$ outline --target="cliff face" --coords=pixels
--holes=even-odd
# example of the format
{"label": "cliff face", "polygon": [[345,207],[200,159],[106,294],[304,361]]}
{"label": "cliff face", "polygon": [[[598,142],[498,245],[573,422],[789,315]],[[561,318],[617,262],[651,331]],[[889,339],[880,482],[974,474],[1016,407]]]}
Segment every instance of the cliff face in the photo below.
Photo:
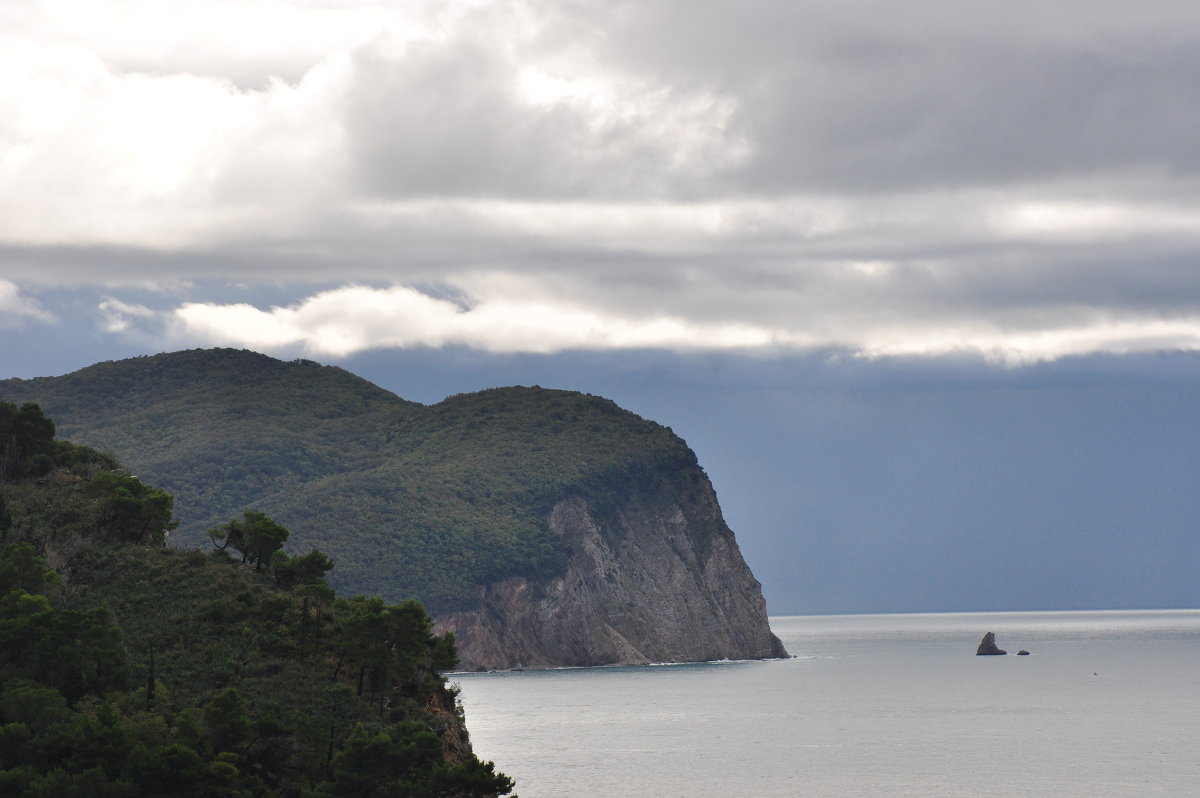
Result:
{"label": "cliff face", "polygon": [[548,516],[549,526],[568,546],[571,556],[565,573],[537,584],[521,577],[479,587],[480,607],[436,619],[437,630],[455,632],[463,670],[481,670],[768,658],[787,656],[781,643],[770,630],[759,582],[753,577],[722,517],[708,479],[702,477],[686,496],[632,495],[619,504],[618,512],[598,512],[587,499],[576,495],[559,501]]}

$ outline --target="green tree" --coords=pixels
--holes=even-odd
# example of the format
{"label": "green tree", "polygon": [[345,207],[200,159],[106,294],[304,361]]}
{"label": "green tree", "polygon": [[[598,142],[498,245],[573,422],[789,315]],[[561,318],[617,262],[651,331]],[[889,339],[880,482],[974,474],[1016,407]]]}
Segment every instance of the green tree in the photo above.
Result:
{"label": "green tree", "polygon": [[242,519],[233,519],[219,527],[209,530],[208,535],[218,550],[223,551],[231,547],[241,553],[243,563],[250,564],[259,570],[271,563],[273,557],[280,551],[290,535],[289,531],[264,513],[255,511],[244,511]]}
{"label": "green tree", "polygon": [[433,670],[431,653],[436,641],[431,634],[432,622],[421,603],[410,599],[388,608],[388,627],[389,641],[400,682],[413,686],[414,690],[426,687],[425,680]]}
{"label": "green tree", "polygon": [[389,702],[398,698],[426,699],[444,683],[437,670],[451,668],[458,662],[452,634],[439,637],[432,635],[432,622],[421,602],[409,599],[397,605],[387,605],[378,597],[355,596],[349,599],[339,599],[337,603],[339,622],[332,645],[338,657],[333,677],[336,681],[346,666],[350,669],[347,678],[355,685],[357,694],[365,697],[383,713]]}
{"label": "green tree", "polygon": [[23,542],[6,545],[0,549],[0,598],[15,590],[28,594],[50,595],[59,585],[59,575],[48,567],[45,559],[39,556],[31,544]]}
{"label": "green tree", "polygon": [[[355,596],[347,600],[338,599],[346,614],[338,629],[336,644],[339,654],[339,658],[334,674],[335,680],[344,663],[358,667],[356,682],[356,694],[362,697],[365,687],[379,687],[386,675],[389,652],[388,618],[384,602],[378,597]],[[368,674],[373,677],[368,681]]]}
{"label": "green tree", "polygon": [[333,561],[321,551],[314,549],[304,556],[291,557],[281,551],[276,552],[271,559],[270,566],[277,585],[287,590],[299,585],[313,585],[324,581],[324,577],[334,566]]}
{"label": "green tree", "polygon": [[204,720],[208,735],[208,744],[212,753],[235,752],[243,746],[249,738],[251,723],[246,714],[244,702],[237,689],[230,687],[220,692],[209,701],[204,709]]}
{"label": "green tree", "polygon": [[434,670],[444,673],[452,670],[458,666],[459,662],[455,637],[453,631],[448,631],[434,640],[431,650],[432,666]]}
{"label": "green tree", "polygon": [[0,718],[4,723],[22,726],[28,731],[39,732],[68,719],[70,714],[65,697],[59,691],[31,679],[23,678],[13,678],[5,682],[0,697]]}
{"label": "green tree", "polygon": [[[313,639],[311,648],[321,651],[324,626],[325,608],[335,600],[337,593],[323,580],[318,580],[312,583],[302,585],[298,590],[303,599],[303,605],[299,632],[301,637],[300,644],[302,660],[307,654],[309,633],[311,629]],[[311,617],[309,613],[311,607]]]}
{"label": "green tree", "polygon": [[173,517],[174,498],[165,491],[145,484],[135,476],[100,470],[89,482],[88,489],[98,500],[97,535],[100,540],[139,543],[163,543],[169,531],[179,525]]}
{"label": "green tree", "polygon": [[360,724],[339,753],[334,757],[332,765],[333,777],[330,794],[342,798],[404,798],[433,795],[429,789],[433,768],[442,761],[441,740],[418,722],[409,721],[395,724],[385,729],[373,729]]}
{"label": "green tree", "polygon": [[15,476],[37,476],[50,470],[54,465],[52,454],[54,450],[53,441],[56,430],[53,421],[44,415],[39,405],[29,402],[18,408],[10,403],[0,401],[0,482]]}
{"label": "green tree", "polygon": [[0,539],[1,541],[12,526],[12,518],[3,495],[0,495]]}
{"label": "green tree", "polygon": [[128,672],[121,631],[105,608],[56,610],[46,596],[57,588],[60,579],[33,550],[29,543],[18,543],[0,548],[0,663],[9,662],[16,671],[60,691],[68,701],[73,702],[89,694],[98,694],[125,686]]}
{"label": "green tree", "polygon": [[444,762],[440,739],[417,721],[402,721],[383,728],[359,725],[332,761],[332,781],[322,794],[339,798],[436,798],[440,796],[455,796],[459,798],[480,798],[508,794],[513,786],[512,780],[502,774],[495,773],[493,763],[474,760],[459,766]]}

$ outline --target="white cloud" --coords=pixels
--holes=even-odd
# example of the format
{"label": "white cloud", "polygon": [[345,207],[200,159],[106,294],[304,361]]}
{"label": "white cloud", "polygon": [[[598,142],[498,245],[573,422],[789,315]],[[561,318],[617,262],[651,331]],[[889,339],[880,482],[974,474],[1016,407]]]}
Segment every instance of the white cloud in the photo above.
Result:
{"label": "white cloud", "polygon": [[111,297],[107,297],[98,304],[98,309],[101,315],[101,329],[110,333],[121,333],[132,329],[139,320],[158,320],[160,313],[143,305],[127,303]]}
{"label": "white cloud", "polygon": [[1027,236],[1092,241],[1122,237],[1161,236],[1200,238],[1200,207],[1193,205],[1173,205],[1163,202],[1142,202],[1135,204],[1114,199],[1098,201],[1079,198],[1065,201],[1019,201],[995,208],[993,219],[997,233],[1006,237]]}
{"label": "white cloud", "polygon": [[23,294],[17,285],[4,279],[0,279],[0,327],[18,327],[30,320],[45,322],[52,322],[56,320],[54,314],[48,311],[37,301]]}
{"label": "white cloud", "polygon": [[52,40],[91,52],[119,73],[210,75],[245,88],[264,87],[272,78],[294,83],[332,51],[350,49],[376,38],[384,31],[395,37],[427,37],[474,5],[450,0],[407,0],[403,3],[317,2],[278,0],[174,0],[169,5],[151,0],[44,0],[9,9],[2,28],[30,40]]}
{"label": "white cloud", "polygon": [[[425,5],[412,14],[370,5],[330,8],[293,3],[184,3],[179,11],[137,2],[128,4],[49,3],[41,16],[0,35],[0,185],[0,242],[41,245],[110,245],[178,249],[278,239],[311,231],[314,220],[338,228],[364,197],[474,199],[482,195],[528,197],[673,192],[676,185],[701,181],[746,157],[745,143],[728,130],[735,102],[706,88],[682,89],[535,42],[541,24],[521,3]],[[542,65],[563,76],[540,79],[566,88],[530,99],[530,75],[545,75]],[[240,63],[250,53],[267,60],[256,67]],[[258,76],[249,82],[240,74],[248,69]]]}
{"label": "white cloud", "polygon": [[658,348],[665,349],[724,349],[770,346],[773,332],[747,325],[722,324],[704,325],[666,317],[639,319],[608,315],[587,308],[561,303],[497,297],[461,305],[400,286],[384,289],[361,286],[349,286],[316,294],[295,305],[264,310],[245,304],[187,303],[173,313],[173,332],[179,338],[270,349],[298,346],[318,355],[343,356],[374,348],[435,347],[461,345],[491,352],[528,352],[547,353],[576,349]]}
{"label": "white cloud", "polygon": [[176,248],[256,228],[269,234],[282,219],[292,225],[317,198],[336,190],[341,132],[338,122],[322,112],[345,64],[334,55],[312,68],[296,86],[274,81],[262,90],[241,90],[224,79],[186,74],[155,75],[118,73],[92,53],[70,45],[41,46],[27,42],[0,40],[0,71],[7,76],[0,90],[0,213],[0,240],[25,244],[105,244]]}
{"label": "white cloud", "polygon": [[[1013,366],[1099,352],[1121,354],[1165,350],[1200,351],[1200,312],[1173,317],[1102,313],[1067,307],[1058,310],[1059,323],[1025,325],[999,317],[963,319],[944,308],[926,318],[889,321],[884,314],[847,314],[836,308],[811,313],[785,324],[701,321],[666,315],[646,317],[616,313],[541,292],[506,294],[518,284],[504,278],[477,281],[489,295],[459,303],[403,286],[384,288],[348,286],[319,293],[289,306],[263,309],[247,304],[188,303],[161,315],[180,344],[232,345],[272,351],[299,348],[317,355],[341,357],[371,349],[462,346],[489,352],[551,353],[574,350],[658,349],[680,351],[738,351],[763,354],[791,350],[837,349],[859,357],[974,355]],[[880,277],[874,265],[847,264],[848,273],[870,280]]]}
{"label": "white cloud", "polygon": [[1175,319],[1144,318],[1122,319],[1097,319],[1094,323],[1065,327],[1004,330],[979,323],[965,323],[955,326],[921,328],[914,325],[901,330],[878,330],[874,336],[868,334],[854,353],[861,357],[975,355],[1010,366],[1057,360],[1065,357],[1101,353],[1121,355],[1159,351],[1200,351],[1200,313]]}

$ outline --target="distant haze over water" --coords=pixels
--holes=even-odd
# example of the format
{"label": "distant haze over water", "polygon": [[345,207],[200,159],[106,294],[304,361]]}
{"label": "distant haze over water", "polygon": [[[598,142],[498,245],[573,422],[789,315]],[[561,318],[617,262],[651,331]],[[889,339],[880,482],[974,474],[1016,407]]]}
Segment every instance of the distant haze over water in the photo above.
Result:
{"label": "distant haze over water", "polygon": [[[776,661],[457,675],[476,752],[516,779],[521,798],[574,795],[735,796],[1008,796],[1016,794],[1087,798],[1193,795],[1200,771],[1195,742],[1200,720],[1200,611],[1096,612],[777,617],[771,624],[795,659]],[[976,657],[974,648],[989,630],[1009,657]],[[1014,656],[1023,647],[1033,655]]]}

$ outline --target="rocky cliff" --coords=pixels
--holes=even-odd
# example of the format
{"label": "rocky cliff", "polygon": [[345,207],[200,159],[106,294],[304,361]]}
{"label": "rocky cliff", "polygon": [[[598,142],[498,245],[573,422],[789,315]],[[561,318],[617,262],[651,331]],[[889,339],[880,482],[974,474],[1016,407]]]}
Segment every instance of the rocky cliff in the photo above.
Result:
{"label": "rocky cliff", "polygon": [[743,559],[732,534],[724,522],[707,478],[690,495],[658,497],[631,494],[615,514],[598,513],[583,496],[559,500],[549,515],[548,524],[572,552],[565,573],[539,583],[518,577],[479,587],[479,608],[436,619],[439,631],[454,631],[458,642],[462,669],[476,670],[769,658],[787,656],[781,643],[770,630],[760,586]]}

